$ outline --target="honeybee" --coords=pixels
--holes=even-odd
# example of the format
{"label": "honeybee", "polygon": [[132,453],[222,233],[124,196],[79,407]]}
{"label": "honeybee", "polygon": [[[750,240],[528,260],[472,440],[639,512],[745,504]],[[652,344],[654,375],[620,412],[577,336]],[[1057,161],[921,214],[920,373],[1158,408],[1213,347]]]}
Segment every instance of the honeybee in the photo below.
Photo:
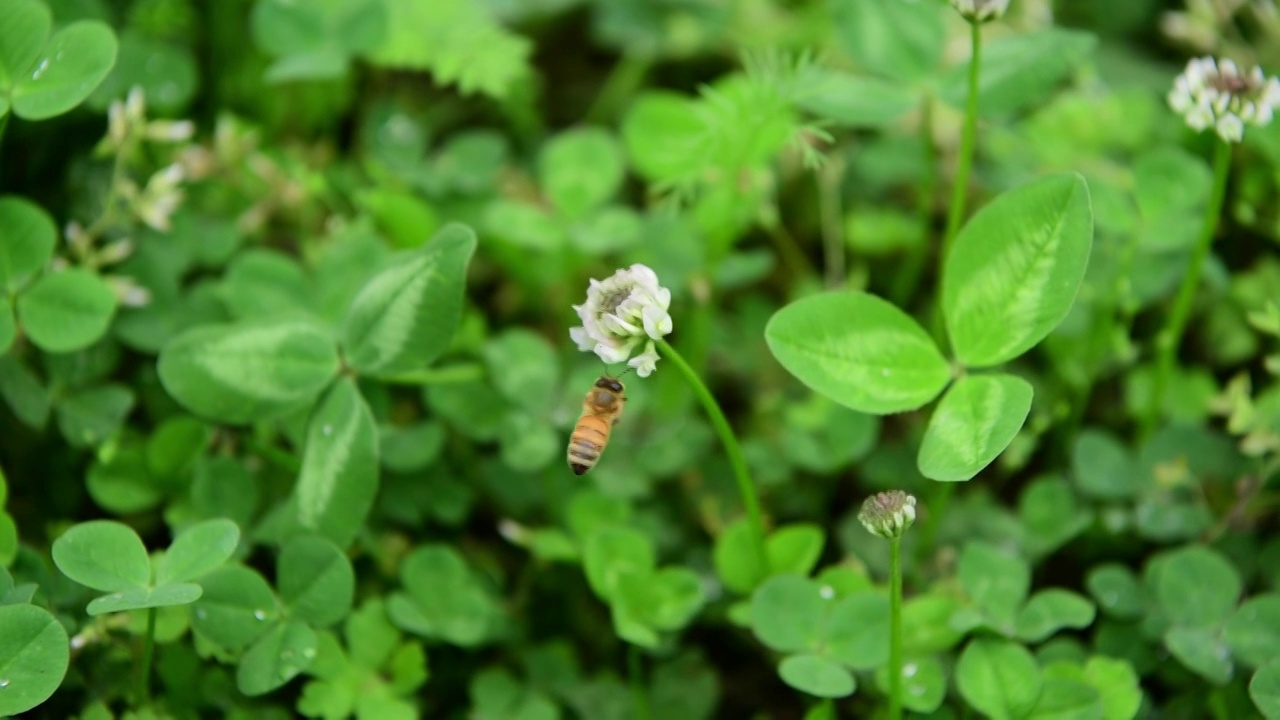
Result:
{"label": "honeybee", "polygon": [[625,401],[624,384],[616,377],[602,374],[584,398],[582,412],[571,434],[567,450],[568,465],[577,476],[587,473],[597,463],[607,444],[613,427],[620,419]]}

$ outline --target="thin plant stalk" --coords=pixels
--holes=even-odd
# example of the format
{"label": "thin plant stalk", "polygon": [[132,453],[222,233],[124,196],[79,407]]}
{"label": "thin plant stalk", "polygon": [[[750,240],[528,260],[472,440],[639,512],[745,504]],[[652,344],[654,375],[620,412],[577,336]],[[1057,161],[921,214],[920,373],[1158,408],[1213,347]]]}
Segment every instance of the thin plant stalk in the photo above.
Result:
{"label": "thin plant stalk", "polygon": [[900,720],[903,716],[903,693],[902,680],[903,658],[903,640],[902,617],[903,592],[901,552],[901,537],[890,538],[890,643],[889,674],[890,720]]}
{"label": "thin plant stalk", "polygon": [[682,373],[703,406],[721,440],[733,470],[740,495],[751,525],[755,552],[762,571],[768,572],[769,564],[764,542],[765,533],[761,509],[756,489],[737,438],[713,395],[692,368],[676,350],[666,340],[658,339],[656,344],[662,354]]}
{"label": "thin plant stalk", "polygon": [[845,284],[847,277],[845,243],[840,193],[845,164],[842,159],[832,158],[816,175],[818,186],[826,284],[829,289],[839,289]]}
{"label": "thin plant stalk", "polygon": [[936,488],[936,493],[931,496],[927,505],[928,511],[924,516],[922,523],[921,535],[916,554],[916,561],[923,564],[930,554],[934,551],[937,540],[938,529],[954,494],[958,483],[952,482],[933,483]]}
{"label": "thin plant stalk", "polygon": [[155,640],[155,630],[157,615],[157,608],[152,607],[147,609],[146,635],[145,633],[143,652],[138,680],[137,697],[137,706],[141,707],[150,703],[150,679],[153,661]]}
{"label": "thin plant stalk", "polygon": [[1207,260],[1217,228],[1224,201],[1230,165],[1232,145],[1220,138],[1215,140],[1214,178],[1210,198],[1206,206],[1200,233],[1187,270],[1183,276],[1172,307],[1156,339],[1156,366],[1146,416],[1143,423],[1143,437],[1149,437],[1158,424],[1165,394],[1174,368],[1177,351],[1187,324],[1204,265]]}
{"label": "thin plant stalk", "polygon": [[937,151],[933,141],[933,111],[934,100],[931,95],[926,95],[922,102],[920,110],[919,137],[922,147],[924,176],[920,180],[916,201],[917,222],[920,234],[920,245],[915,252],[908,253],[904,267],[895,279],[891,298],[897,306],[907,307],[919,283],[929,254],[926,249],[926,240],[930,234],[937,180]]}
{"label": "thin plant stalk", "polygon": [[952,243],[964,219],[966,201],[975,145],[978,108],[978,95],[981,55],[981,23],[971,21],[971,54],[968,77],[968,93],[957,168],[949,210],[940,263],[945,261]]}
{"label": "thin plant stalk", "polygon": [[379,377],[381,381],[389,384],[404,385],[431,385],[472,382],[484,378],[484,368],[478,363],[458,363],[439,367],[422,369],[398,375]]}
{"label": "thin plant stalk", "polygon": [[784,265],[796,277],[809,277],[817,274],[817,270],[804,253],[794,238],[779,221],[774,220],[765,225],[766,234],[773,243]]}
{"label": "thin plant stalk", "polygon": [[653,57],[647,52],[631,51],[623,54],[607,76],[598,94],[585,115],[585,121],[597,123],[604,122],[615,116],[624,105],[627,98],[632,97],[643,82],[653,64]]}
{"label": "thin plant stalk", "polygon": [[635,720],[649,720],[650,714],[643,679],[640,652],[639,648],[633,644],[628,644],[628,666],[629,682],[631,687]]}

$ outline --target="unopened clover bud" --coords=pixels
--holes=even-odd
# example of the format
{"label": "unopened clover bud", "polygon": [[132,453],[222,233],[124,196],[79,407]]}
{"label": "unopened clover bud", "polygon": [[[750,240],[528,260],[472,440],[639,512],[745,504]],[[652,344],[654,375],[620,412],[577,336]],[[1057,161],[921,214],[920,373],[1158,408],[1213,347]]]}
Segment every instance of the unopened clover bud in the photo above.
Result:
{"label": "unopened clover bud", "polygon": [[72,220],[67,223],[64,230],[64,236],[68,245],[77,251],[82,252],[88,249],[92,243],[92,239],[84,227],[79,222]]}
{"label": "unopened clover bud", "polygon": [[869,532],[890,539],[901,537],[907,528],[914,522],[916,515],[916,498],[902,491],[886,491],[869,497],[864,503],[858,515],[858,519]]}
{"label": "unopened clover bud", "polygon": [[980,23],[1001,17],[1006,12],[1010,0],[950,0],[952,6],[965,18],[971,22],[976,22]]}
{"label": "unopened clover bud", "polygon": [[135,200],[134,211],[142,221],[154,229],[165,232],[171,229],[170,218],[182,201],[183,195],[180,185],[185,176],[182,166],[176,163],[168,166],[152,175],[140,196]]}
{"label": "unopened clover bud", "polygon": [[1261,127],[1270,123],[1280,103],[1280,81],[1274,76],[1266,77],[1259,66],[1245,73],[1233,61],[1226,59],[1218,61],[1211,57],[1191,59],[1182,74],[1175,79],[1174,88],[1168,93],[1168,103],[1173,110],[1182,115],[1187,125],[1198,132],[1212,127],[1222,140],[1232,143],[1241,142],[1246,124]]}
{"label": "unopened clover bud", "polygon": [[514,520],[507,518],[502,518],[498,524],[498,532],[503,538],[516,545],[523,545],[528,542],[530,533],[524,526]]}
{"label": "unopened clover bud", "polygon": [[152,297],[148,289],[138,284],[133,278],[124,276],[110,276],[106,279],[121,306],[133,308],[141,308],[150,304]]}
{"label": "unopened clover bud", "polygon": [[129,134],[129,127],[123,102],[119,101],[113,101],[108,108],[108,143],[111,148],[118,149],[122,147]]}
{"label": "unopened clover bud", "polygon": [[145,94],[141,86],[134,85],[131,89],[127,96],[125,103],[125,112],[129,121],[135,123],[142,123],[145,119],[145,112],[146,108],[145,99]]}
{"label": "unopened clover bud", "polygon": [[166,120],[156,120],[147,124],[145,128],[145,137],[153,141],[168,142],[182,142],[188,140],[194,135],[195,127],[194,122],[187,120],[174,121]]}
{"label": "unopened clover bud", "polygon": [[98,254],[98,262],[102,264],[113,264],[121,262],[126,259],[132,254],[134,247],[132,242],[126,238],[104,246]]}

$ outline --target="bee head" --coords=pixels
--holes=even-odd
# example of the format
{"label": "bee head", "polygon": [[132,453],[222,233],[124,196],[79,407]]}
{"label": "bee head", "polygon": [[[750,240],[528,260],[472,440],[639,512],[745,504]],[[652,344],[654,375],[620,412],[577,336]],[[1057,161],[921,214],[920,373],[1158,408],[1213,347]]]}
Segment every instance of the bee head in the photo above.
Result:
{"label": "bee head", "polygon": [[595,387],[610,390],[619,393],[623,392],[624,387],[622,383],[616,378],[608,376],[602,376],[595,382]]}

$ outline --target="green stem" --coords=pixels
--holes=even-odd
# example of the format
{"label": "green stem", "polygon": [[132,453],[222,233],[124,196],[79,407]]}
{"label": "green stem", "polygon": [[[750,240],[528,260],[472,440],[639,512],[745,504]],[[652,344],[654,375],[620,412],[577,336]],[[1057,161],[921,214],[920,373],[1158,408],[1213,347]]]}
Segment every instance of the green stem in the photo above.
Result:
{"label": "green stem", "polygon": [[298,457],[280,448],[274,446],[267,442],[250,435],[245,437],[244,442],[246,448],[258,454],[287,472],[295,474],[300,472],[302,463]]}
{"label": "green stem", "polygon": [[1217,138],[1214,165],[1214,180],[1210,198],[1206,206],[1200,234],[1188,267],[1183,277],[1165,324],[1156,338],[1156,367],[1146,414],[1142,428],[1142,437],[1149,437],[1158,424],[1162,408],[1162,401],[1175,364],[1176,354],[1186,327],[1203,267],[1208,257],[1223,206],[1231,158],[1231,144]]}
{"label": "green stem", "polygon": [[891,292],[891,298],[898,307],[907,307],[917,288],[929,254],[927,241],[930,235],[937,179],[937,152],[933,142],[933,97],[927,94],[922,102],[919,132],[922,147],[924,176],[918,189],[916,213],[920,234],[920,245],[913,252],[909,252],[902,271],[898,274]]}
{"label": "green stem", "polygon": [[147,608],[147,620],[142,659],[138,681],[137,702],[137,707],[142,707],[150,703],[150,678],[154,652],[157,611],[155,607]]}
{"label": "green stem", "polygon": [[381,377],[377,379],[388,384],[403,385],[430,385],[469,382],[482,379],[484,375],[484,368],[478,363],[458,363],[435,368],[429,368],[392,376]]}
{"label": "green stem", "polygon": [[783,263],[794,277],[801,278],[817,275],[817,271],[802,250],[792,235],[778,222],[771,222],[765,228],[768,236],[773,243]]}
{"label": "green stem", "polygon": [[837,289],[845,285],[847,277],[845,243],[843,232],[843,216],[840,199],[841,182],[844,172],[844,161],[833,157],[817,175],[821,223],[821,231],[824,249],[824,259],[826,286],[831,289]]}
{"label": "green stem", "polygon": [[639,647],[633,644],[628,644],[628,661],[629,681],[631,686],[635,720],[648,720],[649,716],[648,701],[644,686],[640,653]]}
{"label": "green stem", "polygon": [[755,486],[735,434],[711,392],[680,354],[667,341],[659,339],[655,342],[661,351],[683,375],[702,404],[721,440],[733,470],[740,495],[753,530],[753,541],[757,558],[763,573],[770,567],[764,543],[765,532],[761,510]]}
{"label": "green stem", "polygon": [[903,713],[903,690],[902,685],[903,651],[902,608],[903,600],[901,550],[901,538],[891,538],[890,543],[890,596],[891,624],[889,670],[890,720],[901,720]]}
{"label": "green stem", "polygon": [[917,547],[917,562],[922,563],[936,548],[938,530],[950,501],[955,491],[957,483],[951,482],[933,483],[938,490],[928,502],[927,506],[929,510],[922,524],[920,541]]}
{"label": "green stem", "polygon": [[139,144],[138,139],[130,139],[120,148],[113,161],[111,177],[107,195],[103,203],[103,211],[84,231],[91,249],[96,240],[116,221],[116,205],[119,198],[122,185],[126,178],[129,159],[137,151]]}
{"label": "green stem", "polygon": [[605,80],[598,94],[585,115],[585,122],[606,122],[618,112],[626,100],[632,97],[643,82],[653,62],[651,54],[632,50],[624,53]]}
{"label": "green stem", "polygon": [[978,110],[978,94],[981,53],[981,23],[971,22],[971,44],[972,50],[968,78],[968,94],[958,163],[940,261],[945,263],[950,248],[963,220],[974,151]]}

